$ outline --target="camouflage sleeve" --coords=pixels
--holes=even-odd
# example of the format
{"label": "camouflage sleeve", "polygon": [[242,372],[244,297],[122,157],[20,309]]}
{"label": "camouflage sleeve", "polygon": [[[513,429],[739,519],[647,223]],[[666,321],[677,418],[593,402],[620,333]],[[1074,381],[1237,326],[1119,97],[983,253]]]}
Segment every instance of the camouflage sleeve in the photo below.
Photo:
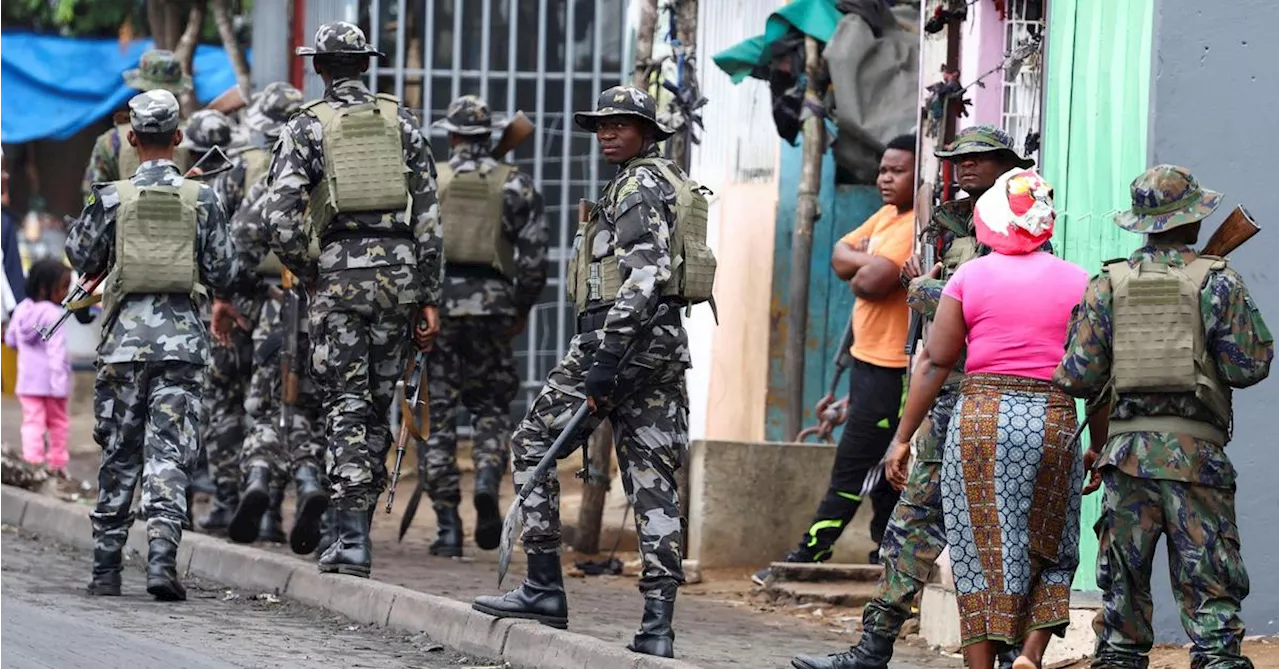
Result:
{"label": "camouflage sleeve", "polygon": [[514,258],[517,275],[515,279],[515,300],[517,312],[524,315],[537,301],[547,281],[546,268],[548,233],[543,215],[543,201],[540,193],[536,191],[531,177],[523,172],[514,172],[505,185],[504,221],[506,237],[512,241],[515,253]]}
{"label": "camouflage sleeve", "polygon": [[442,300],[442,287],[444,276],[443,237],[438,208],[435,162],[428,142],[419,129],[417,119],[406,109],[402,107],[400,115],[408,176],[408,185],[412,200],[411,219],[418,265],[423,281],[423,306],[438,305]]}
{"label": "camouflage sleeve", "polygon": [[244,160],[235,158],[235,164],[230,170],[221,174],[216,178],[214,186],[222,202],[226,216],[231,219],[238,210],[244,197],[244,190],[243,185],[246,173]]}
{"label": "camouflage sleeve", "polygon": [[94,144],[82,183],[82,193],[87,204],[94,183],[100,183],[115,180],[114,175],[118,173],[118,160],[111,146],[111,140],[115,133],[113,129],[99,135]]}
{"label": "camouflage sleeve", "polygon": [[287,122],[279,140],[274,147],[267,178],[269,185],[262,208],[262,216],[269,231],[271,247],[290,271],[306,283],[315,281],[318,274],[316,263],[309,258],[310,233],[304,220],[305,198],[312,184],[323,178],[323,166],[319,163],[320,149],[318,142],[322,128],[319,120],[309,113],[299,113]]}
{"label": "camouflage sleeve", "polygon": [[202,283],[211,288],[215,294],[220,294],[232,288],[234,280],[241,274],[241,265],[236,256],[229,232],[226,214],[219,197],[213,187],[201,187],[197,226],[200,241],[199,260]]}
{"label": "camouflage sleeve", "polygon": [[230,222],[230,234],[235,251],[243,268],[256,267],[270,251],[270,237],[261,214],[265,198],[261,197],[267,192],[265,180],[261,180],[250,188],[232,216]]}
{"label": "camouflage sleeve", "polygon": [[911,281],[908,287],[908,295],[907,299],[909,307],[929,318],[935,316],[945,283],[943,280],[926,277],[917,277]]}
{"label": "camouflage sleeve", "polygon": [[115,213],[119,204],[119,197],[113,185],[102,185],[95,188],[91,187],[82,215],[68,226],[65,247],[66,256],[73,268],[82,275],[96,276],[109,268],[114,243]]}
{"label": "camouflage sleeve", "polygon": [[1201,311],[1204,315],[1206,342],[1222,379],[1232,388],[1246,388],[1267,378],[1274,353],[1273,337],[1240,276],[1232,269],[1213,274],[1201,296]]}
{"label": "camouflage sleeve", "polygon": [[662,287],[672,276],[670,252],[670,231],[674,228],[675,218],[674,207],[663,198],[658,179],[648,168],[640,168],[618,183],[615,190],[615,250],[622,282],[614,303],[609,310],[603,330],[600,350],[620,357],[631,340],[657,307]]}
{"label": "camouflage sleeve", "polygon": [[1112,340],[1111,289],[1109,277],[1100,274],[1090,282],[1080,304],[1073,308],[1064,356],[1054,373],[1053,382],[1065,392],[1075,397],[1092,399],[1100,392],[1110,378],[1112,359]]}

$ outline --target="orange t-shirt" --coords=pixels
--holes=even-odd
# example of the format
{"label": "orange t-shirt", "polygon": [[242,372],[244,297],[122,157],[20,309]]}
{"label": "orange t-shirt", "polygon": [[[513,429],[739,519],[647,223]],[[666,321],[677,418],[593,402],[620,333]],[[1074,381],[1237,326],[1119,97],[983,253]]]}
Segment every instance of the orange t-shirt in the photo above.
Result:
{"label": "orange t-shirt", "polygon": [[[909,310],[906,303],[906,289],[896,283],[891,292],[880,300],[856,299],[853,311],[854,342],[849,352],[854,358],[873,365],[892,368],[904,368],[909,364],[904,348],[909,324]],[[869,239],[868,253],[886,258],[901,268],[913,253],[914,213],[912,209],[900,214],[895,206],[887,205],[879,210],[860,227],[843,237],[841,242],[852,246],[865,239]]]}

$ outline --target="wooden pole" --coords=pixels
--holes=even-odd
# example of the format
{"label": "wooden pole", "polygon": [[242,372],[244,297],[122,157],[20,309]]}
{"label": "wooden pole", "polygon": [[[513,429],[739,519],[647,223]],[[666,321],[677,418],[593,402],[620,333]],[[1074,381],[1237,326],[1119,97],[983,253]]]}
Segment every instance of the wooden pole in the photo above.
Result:
{"label": "wooden pole", "polygon": [[249,68],[242,49],[237,39],[228,7],[227,0],[213,0],[212,12],[222,43],[235,72],[237,85],[240,89],[242,95],[247,101],[251,93],[250,75]]}
{"label": "wooden pole", "polygon": [[[804,371],[807,331],[809,285],[814,223],[819,216],[818,195],[820,189],[821,165],[825,147],[825,131],[822,118],[811,111],[803,124],[802,166],[797,198],[796,215],[791,258],[786,343],[784,354],[785,381],[787,385],[787,415],[785,440],[793,439],[801,429],[804,411]],[[820,104],[823,91],[816,89],[821,66],[818,41],[808,35],[805,39],[806,103]]]}
{"label": "wooden pole", "polygon": [[[680,0],[676,6],[677,15],[676,36],[685,55],[683,68],[680,74],[682,88],[698,91],[695,62],[697,35],[698,0]],[[691,119],[685,119],[686,127],[668,140],[671,148],[670,156],[687,174],[691,167],[691,148],[694,129]]]}

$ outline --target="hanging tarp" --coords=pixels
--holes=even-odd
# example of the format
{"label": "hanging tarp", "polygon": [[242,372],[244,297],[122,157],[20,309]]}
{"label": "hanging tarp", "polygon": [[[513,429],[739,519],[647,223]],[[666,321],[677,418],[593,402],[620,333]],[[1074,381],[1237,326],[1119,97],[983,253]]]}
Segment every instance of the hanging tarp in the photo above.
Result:
{"label": "hanging tarp", "polygon": [[764,34],[743,41],[713,56],[713,62],[737,84],[750,76],[767,80],[757,68],[768,66],[765,57],[773,43],[783,38],[793,29],[810,36],[824,43],[828,41],[834,32],[842,16],[834,0],[796,0],[785,5],[770,15],[766,22]]}
{"label": "hanging tarp", "polygon": [[[5,143],[21,143],[41,139],[66,139],[119,108],[136,92],[124,84],[122,74],[126,70],[137,67],[141,54],[152,47],[152,40],[135,40],[122,50],[118,40],[73,38],[50,35],[6,32],[0,36],[0,74],[3,78],[3,94],[0,98],[0,139]],[[202,45],[197,47],[193,62],[196,98],[203,105],[236,83],[234,71],[224,50],[219,46]]]}

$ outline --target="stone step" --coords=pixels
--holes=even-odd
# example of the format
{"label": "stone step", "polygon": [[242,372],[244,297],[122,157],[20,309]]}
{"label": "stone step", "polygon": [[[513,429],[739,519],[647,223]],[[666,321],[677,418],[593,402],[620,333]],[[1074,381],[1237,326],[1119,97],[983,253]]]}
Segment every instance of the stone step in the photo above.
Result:
{"label": "stone step", "polygon": [[883,567],[879,565],[844,563],[846,564],[774,562],[770,566],[775,580],[782,582],[821,582],[844,581],[876,583],[883,573]]}
{"label": "stone step", "polygon": [[812,603],[855,608],[863,606],[873,598],[876,586],[875,582],[855,581],[821,582],[794,582],[774,581],[763,589],[774,602],[784,602],[798,604]]}
{"label": "stone step", "polygon": [[[1068,665],[1072,662],[1089,656],[1094,649],[1096,635],[1092,627],[1093,619],[1101,604],[1100,595],[1073,591],[1071,595],[1069,625],[1064,638],[1055,638],[1046,649],[1043,661],[1043,667]],[[950,650],[958,648],[960,644],[960,622],[955,590],[937,584],[928,584],[924,591],[920,606],[921,635],[928,644]]]}

